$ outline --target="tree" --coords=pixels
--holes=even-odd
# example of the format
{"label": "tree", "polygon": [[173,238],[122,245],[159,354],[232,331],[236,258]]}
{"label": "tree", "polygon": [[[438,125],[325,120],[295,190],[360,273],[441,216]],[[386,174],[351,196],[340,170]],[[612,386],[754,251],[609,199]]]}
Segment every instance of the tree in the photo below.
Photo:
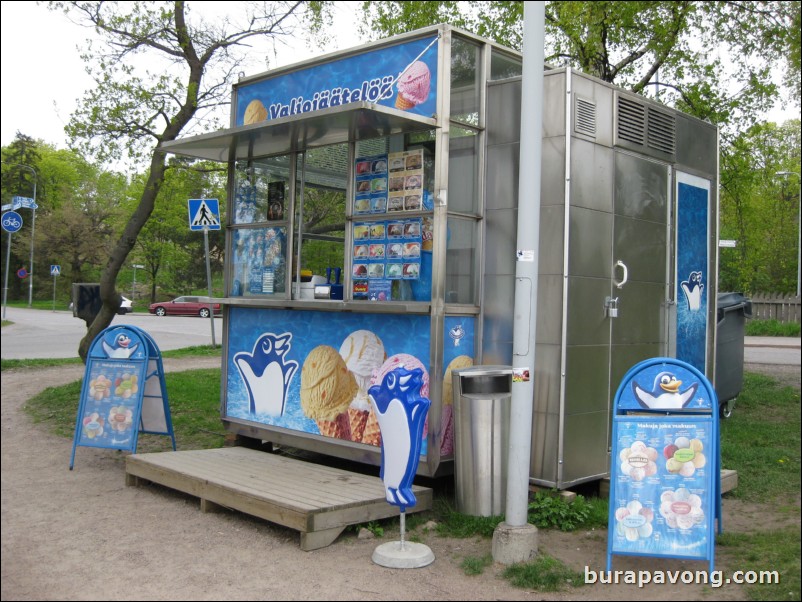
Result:
{"label": "tree", "polygon": [[267,2],[247,7],[243,25],[236,26],[228,15],[212,22],[192,16],[186,1],[117,3],[99,2],[49,2],[49,8],[60,10],[96,32],[101,39],[91,41],[82,57],[95,81],[95,87],[86,93],[66,129],[70,139],[86,152],[102,160],[127,158],[147,161],[146,178],[138,204],[113,247],[100,279],[100,288],[103,307],[79,346],[79,354],[85,360],[89,347],[96,336],[111,323],[121,299],[115,287],[117,277],[144,226],[152,213],[167,170],[166,158],[160,147],[164,143],[175,139],[208,111],[228,100],[232,82],[244,60],[241,50],[256,38],[290,35],[298,24],[305,21],[315,27],[321,24],[321,2]]}
{"label": "tree", "polygon": [[[799,58],[799,2],[707,2],[671,1],[617,2],[605,1],[583,2],[553,1],[546,3],[546,62],[562,66],[572,66],[584,72],[638,93],[656,89],[659,81],[661,100],[718,125],[728,125],[745,118],[749,123],[775,99],[777,91],[771,77],[771,68],[778,64],[786,66],[786,81],[796,84],[795,103],[799,104],[800,63]],[[396,34],[441,22],[450,23],[519,50],[522,42],[522,2],[410,2],[394,1],[389,2],[363,2],[362,9],[366,17],[362,34],[377,37]]]}

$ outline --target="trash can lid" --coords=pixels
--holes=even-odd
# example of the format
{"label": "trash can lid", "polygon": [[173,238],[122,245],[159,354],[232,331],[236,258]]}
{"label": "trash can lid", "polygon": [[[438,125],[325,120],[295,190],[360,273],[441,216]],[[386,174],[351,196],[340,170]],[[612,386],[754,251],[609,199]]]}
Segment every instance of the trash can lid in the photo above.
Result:
{"label": "trash can lid", "polygon": [[461,376],[465,376],[469,377],[473,376],[477,377],[490,376],[511,376],[513,372],[512,366],[496,365],[476,365],[452,371],[453,373]]}
{"label": "trash can lid", "polygon": [[717,296],[717,308],[723,308],[743,304],[750,300],[739,292],[720,292]]}

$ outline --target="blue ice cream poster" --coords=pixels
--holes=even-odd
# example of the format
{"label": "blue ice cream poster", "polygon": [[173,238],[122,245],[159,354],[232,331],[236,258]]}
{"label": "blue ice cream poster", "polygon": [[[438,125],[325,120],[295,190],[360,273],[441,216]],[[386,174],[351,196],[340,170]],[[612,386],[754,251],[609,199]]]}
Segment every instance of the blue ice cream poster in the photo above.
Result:
{"label": "blue ice cream poster", "polygon": [[710,183],[706,180],[679,172],[677,176],[677,216],[676,237],[677,259],[676,267],[677,333],[677,358],[692,365],[701,371],[705,372],[707,341],[707,329],[710,275],[708,271],[709,259],[708,245],[709,237],[709,211]]}
{"label": "blue ice cream poster", "polygon": [[713,544],[710,526],[714,511],[713,500],[715,492],[708,463],[716,465],[711,459],[716,450],[712,438],[712,421],[703,417],[687,417],[674,421],[627,416],[616,418],[616,436],[611,467],[614,505],[610,510],[611,518],[610,547],[611,553],[641,555],[659,555],[695,559],[708,559]]}
{"label": "blue ice cream poster", "polygon": [[[394,368],[422,369],[425,374],[420,396],[429,397],[430,319],[429,315],[360,314],[244,308],[233,307],[230,312],[225,400],[225,416],[292,430],[378,446],[378,427],[371,412],[368,390]],[[460,355],[473,354],[473,319],[449,319],[445,324],[460,345],[450,345],[444,355],[444,366]],[[425,432],[421,455],[427,454]]]}
{"label": "blue ice cream poster", "polygon": [[371,102],[428,117],[437,113],[436,108],[438,37],[430,36],[425,38],[382,48],[374,49],[355,55],[243,85],[237,89],[236,126],[258,123],[362,101]]}

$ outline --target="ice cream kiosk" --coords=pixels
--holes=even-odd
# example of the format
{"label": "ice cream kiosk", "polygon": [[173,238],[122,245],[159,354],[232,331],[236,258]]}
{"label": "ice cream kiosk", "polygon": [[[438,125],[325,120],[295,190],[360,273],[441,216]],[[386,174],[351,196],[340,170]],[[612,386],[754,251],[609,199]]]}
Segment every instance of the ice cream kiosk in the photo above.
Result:
{"label": "ice cream kiosk", "polygon": [[[397,366],[425,371],[421,394],[432,402],[423,436],[418,473],[433,477],[453,471],[452,371],[476,364],[511,364],[512,356],[521,57],[519,53],[443,24],[239,80],[233,89],[230,129],[165,143],[165,152],[227,163],[229,170],[225,278],[224,319],[221,413],[226,429],[238,435],[376,465],[380,464],[380,433],[366,391]],[[606,476],[609,462],[611,406],[618,380],[633,363],[654,355],[689,355],[703,371],[711,365],[710,302],[713,294],[717,133],[713,127],[569,69],[549,69],[545,76],[544,152],[540,284],[531,481],[559,487]],[[684,183],[692,187],[697,211],[690,269],[680,263],[677,188]],[[695,288],[696,311],[686,328],[681,322],[680,281]],[[624,123],[625,111],[643,113]],[[637,142],[639,122],[646,142]]]}

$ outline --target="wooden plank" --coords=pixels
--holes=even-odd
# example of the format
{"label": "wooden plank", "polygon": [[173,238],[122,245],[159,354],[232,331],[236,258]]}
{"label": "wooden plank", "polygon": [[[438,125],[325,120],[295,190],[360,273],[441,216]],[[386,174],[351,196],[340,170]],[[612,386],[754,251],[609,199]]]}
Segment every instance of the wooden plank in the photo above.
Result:
{"label": "wooden plank", "polygon": [[[377,477],[364,475],[300,460],[240,447],[131,455],[126,458],[126,483],[134,485],[145,479],[200,498],[202,512],[212,511],[220,507],[231,508],[300,531],[302,549],[309,550],[329,545],[348,525],[395,516],[400,510],[386,502],[383,482]],[[428,488],[412,486],[418,501],[408,512],[415,512],[431,509],[434,493]]]}

